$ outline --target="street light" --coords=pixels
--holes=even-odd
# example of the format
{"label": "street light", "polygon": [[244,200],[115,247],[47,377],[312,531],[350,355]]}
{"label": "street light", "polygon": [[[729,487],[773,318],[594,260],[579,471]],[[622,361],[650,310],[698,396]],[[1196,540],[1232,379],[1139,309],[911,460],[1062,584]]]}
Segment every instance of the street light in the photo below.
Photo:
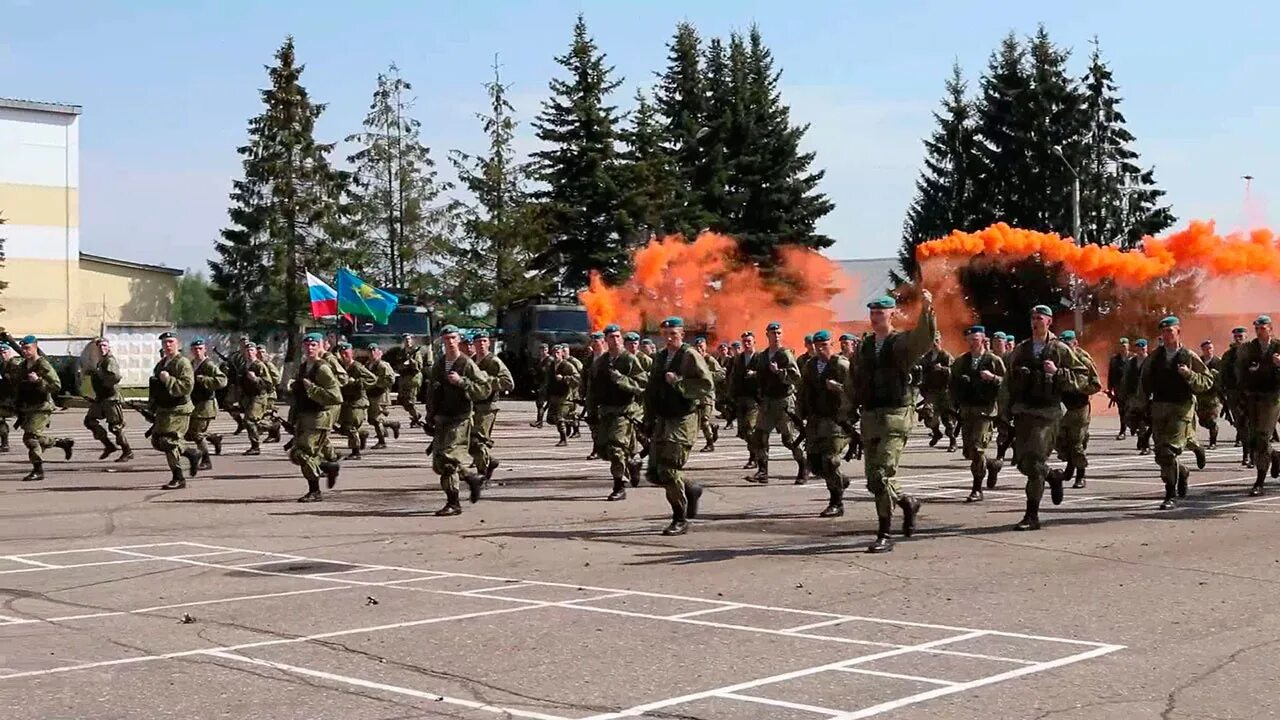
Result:
{"label": "street light", "polygon": [[[1064,154],[1061,146],[1054,146],[1053,150],[1073,176],[1072,195],[1072,234],[1077,246],[1083,246],[1080,210],[1080,177],[1076,170],[1067,159]],[[1084,331],[1081,291],[1081,283],[1078,277],[1073,272],[1072,279],[1072,298],[1074,309],[1074,321],[1075,331],[1082,336]]]}

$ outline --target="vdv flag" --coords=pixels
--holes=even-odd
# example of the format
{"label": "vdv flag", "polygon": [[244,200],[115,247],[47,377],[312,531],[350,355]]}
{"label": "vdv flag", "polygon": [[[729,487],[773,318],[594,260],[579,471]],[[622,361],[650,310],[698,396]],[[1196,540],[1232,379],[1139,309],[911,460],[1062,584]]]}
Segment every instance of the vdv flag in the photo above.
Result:
{"label": "vdv flag", "polygon": [[391,313],[398,306],[398,299],[395,295],[372,286],[362,280],[346,268],[340,268],[337,274],[337,308],[340,313],[371,317],[379,324],[386,324]]}
{"label": "vdv flag", "polygon": [[338,303],[336,291],[317,277],[308,272],[306,274],[312,316],[316,319],[338,315]]}

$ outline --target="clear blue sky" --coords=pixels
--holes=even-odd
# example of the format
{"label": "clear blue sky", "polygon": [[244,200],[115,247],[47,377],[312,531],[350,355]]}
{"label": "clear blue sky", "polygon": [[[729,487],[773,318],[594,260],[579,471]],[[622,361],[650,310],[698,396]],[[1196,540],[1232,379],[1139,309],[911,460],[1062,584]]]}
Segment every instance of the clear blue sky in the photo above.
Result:
{"label": "clear blue sky", "polygon": [[[447,149],[477,150],[483,141],[473,114],[484,106],[482,86],[497,52],[522,121],[521,147],[534,146],[527,121],[536,113],[578,10],[585,11],[592,34],[627,81],[616,102],[626,108],[637,84],[650,85],[664,63],[666,42],[678,20],[690,20],[708,37],[759,24],[783,71],[783,91],[797,121],[812,124],[806,141],[827,173],[823,188],[838,205],[821,227],[838,241],[830,254],[842,258],[885,256],[894,252],[931,120],[952,61],[958,59],[973,83],[1005,32],[1031,33],[1043,21],[1056,41],[1074,48],[1074,72],[1082,72],[1091,37],[1098,35],[1126,99],[1123,107],[1146,163],[1153,163],[1180,220],[1215,217],[1227,229],[1247,223],[1240,175],[1253,173],[1256,199],[1280,183],[1276,83],[1280,62],[1275,40],[1280,5],[1258,2],[1141,2],[1130,0],[1008,3],[988,0],[903,2],[701,0],[484,2],[479,0],[362,3],[327,0],[259,2],[196,0],[68,1],[0,0],[0,96],[82,104],[82,242],[88,252],[201,268],[225,219],[226,200],[248,118],[258,112],[265,65],[288,32],[307,68],[303,79],[313,98],[330,105],[319,126],[321,139],[334,141],[359,128],[377,73],[394,60],[415,87],[425,137],[442,167]],[[1265,220],[1265,210],[1254,210],[1247,221]]]}

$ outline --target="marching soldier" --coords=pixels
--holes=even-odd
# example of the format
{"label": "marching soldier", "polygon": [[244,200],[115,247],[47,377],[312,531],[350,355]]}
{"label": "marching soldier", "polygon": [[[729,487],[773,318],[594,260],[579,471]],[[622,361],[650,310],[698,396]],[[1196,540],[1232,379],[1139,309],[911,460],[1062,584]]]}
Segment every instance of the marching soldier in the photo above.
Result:
{"label": "marching soldier", "polygon": [[647,379],[643,365],[636,356],[624,348],[620,326],[611,324],[604,329],[607,352],[595,360],[590,372],[592,376],[587,403],[587,416],[593,418],[599,429],[596,435],[597,455],[609,462],[613,488],[606,500],[617,501],[626,499],[626,484],[629,479],[633,488],[639,485],[641,464],[636,457],[637,439],[635,426],[641,422],[641,401],[644,395]]}
{"label": "marching soldier", "polygon": [[[856,407],[850,407],[848,418],[849,424],[848,429],[850,436],[847,449],[843,459],[847,462],[862,458],[863,446],[861,435],[857,428],[860,417]],[[852,370],[856,365],[857,352],[861,341],[860,336],[850,333],[844,333],[839,337],[840,347],[840,356],[844,358]]]}
{"label": "marching soldier", "polygon": [[487,376],[487,394],[476,400],[474,407],[469,450],[477,471],[482,475],[484,484],[488,485],[500,462],[492,456],[493,439],[492,434],[498,411],[498,398],[514,389],[514,379],[510,371],[499,357],[490,351],[491,341],[487,332],[481,331],[473,335],[474,360],[479,369]]}
{"label": "marching soldier", "polygon": [[[344,369],[345,381],[335,378],[340,384],[341,401],[334,432],[348,439],[348,460],[362,460],[361,451],[366,447],[368,432],[364,426],[369,415],[370,401],[367,393],[378,384],[378,378],[370,369],[355,360],[353,347],[348,342],[339,342],[336,346],[338,352],[336,357]],[[326,457],[327,462],[334,460]]]}
{"label": "marching soldier", "polygon": [[266,429],[266,436],[263,441],[270,443],[280,442],[282,423],[277,411],[282,373],[280,368],[275,363],[265,345],[260,342],[254,345],[256,358],[266,371],[268,378],[268,386],[264,393],[265,399],[265,406],[263,416]]}
{"label": "marching soldier", "polygon": [[629,352],[639,361],[647,376],[647,374],[652,367],[653,359],[651,354],[647,354],[641,351],[642,343],[640,335],[633,331],[627,333],[624,337],[624,347]]}
{"label": "marching soldier", "polygon": [[1245,410],[1244,397],[1237,378],[1236,368],[1239,351],[1245,342],[1246,330],[1243,326],[1232,329],[1232,342],[1222,357],[1222,366],[1223,370],[1221,378],[1225,403],[1235,429],[1235,445],[1242,448],[1241,466],[1249,467],[1252,462],[1251,453],[1248,444],[1247,414]]}
{"label": "marching soldier", "polygon": [[734,415],[738,422],[737,436],[746,442],[749,456],[743,469],[763,467],[764,471],[746,479],[751,482],[768,483],[767,458],[762,466],[756,440],[760,409],[760,388],[758,374],[754,368],[756,355],[754,334],[749,330],[741,334],[742,351],[734,357],[728,372],[729,388],[734,406]]}
{"label": "marching soldier", "polygon": [[250,446],[243,454],[247,456],[261,455],[260,444],[261,434],[264,428],[269,406],[272,401],[270,393],[272,386],[270,370],[257,358],[256,347],[251,342],[242,348],[243,361],[240,376],[240,408]]}
{"label": "marching soldier", "polygon": [[193,408],[184,440],[194,443],[199,454],[198,470],[211,470],[212,466],[208,445],[213,444],[214,454],[221,455],[222,435],[208,433],[209,426],[218,415],[217,393],[228,385],[228,379],[218,363],[207,356],[207,350],[204,338],[197,337],[190,343],[191,363],[193,371],[193,381],[191,396]]}
{"label": "marching soldier", "polygon": [[651,443],[646,475],[650,482],[663,487],[672,510],[672,521],[662,533],[669,536],[686,534],[689,520],[697,518],[699,500],[703,491],[701,484],[686,480],[682,471],[698,431],[698,406],[712,390],[713,380],[702,356],[684,343],[684,323],[680,317],[669,317],[661,322],[665,348],[657,354],[646,388],[645,401],[645,423]]}
{"label": "marching soldier", "polygon": [[1063,414],[1062,395],[1068,391],[1080,391],[1085,383],[1087,368],[1068,346],[1050,333],[1054,313],[1047,305],[1036,305],[1031,313],[1031,337],[1016,346],[1009,356],[1007,368],[1017,468],[1026,478],[1026,513],[1014,529],[1021,531],[1041,529],[1038,514],[1046,482],[1050,485],[1052,504],[1059,505],[1063,498],[1064,473],[1056,469],[1050,470],[1047,463]]}
{"label": "marching soldier", "polygon": [[[1170,509],[1176,506],[1175,498],[1186,497],[1189,471],[1177,458],[1194,434],[1195,396],[1212,388],[1213,379],[1202,361],[1181,344],[1179,319],[1170,315],[1159,322],[1162,342],[1143,365],[1141,380],[1144,398],[1149,400],[1152,434],[1155,445],[1155,456],[1165,487],[1165,497],[1159,509]],[[1203,454],[1196,459],[1203,469]]]}
{"label": "marching soldier", "polygon": [[375,376],[375,383],[365,391],[370,403],[368,420],[374,431],[377,441],[372,449],[386,449],[386,433],[388,428],[397,440],[400,432],[400,422],[388,420],[389,395],[396,382],[396,373],[388,363],[383,360],[383,350],[375,343],[370,343],[367,347],[370,354],[365,367]]}
{"label": "marching soldier", "polygon": [[737,421],[735,400],[732,387],[731,369],[736,357],[742,352],[742,342],[734,339],[729,345],[729,349],[725,359],[721,364],[726,373],[726,380],[724,384],[724,415],[726,419],[724,430],[733,429]]}
{"label": "marching soldier", "polygon": [[1271,449],[1272,438],[1280,413],[1280,340],[1273,336],[1271,318],[1263,314],[1254,321],[1255,338],[1241,346],[1237,356],[1235,369],[1238,386],[1243,394],[1246,423],[1249,429],[1247,442],[1258,477],[1249,495],[1256,496],[1262,495],[1264,479],[1269,468],[1273,478],[1280,476],[1280,455]]}
{"label": "marching soldier", "polygon": [[578,374],[572,363],[568,359],[568,348],[562,344],[555,346],[552,352],[553,361],[548,371],[545,390],[548,400],[547,421],[555,426],[559,434],[559,440],[555,447],[566,447],[574,410],[573,391],[578,385]]}
{"label": "marching soldier", "polygon": [[935,336],[932,346],[920,363],[922,404],[920,413],[922,422],[931,432],[929,447],[935,447],[945,434],[949,441],[948,452],[953,452],[956,447],[956,429],[953,423],[954,411],[949,393],[950,377],[950,369],[955,358],[942,347],[941,332]]}
{"label": "marching soldier", "polygon": [[1124,379],[1131,355],[1128,337],[1121,337],[1119,341],[1119,350],[1109,359],[1107,379],[1107,395],[1116,406],[1120,424],[1116,439],[1121,440],[1126,436],[1127,406],[1127,394],[1124,388]]}
{"label": "marching soldier", "polygon": [[714,359],[720,371],[716,374],[715,393],[715,405],[714,410],[718,417],[725,420],[725,430],[732,429],[732,400],[728,387],[728,371],[732,357],[732,353],[727,342],[721,342],[718,346]]}
{"label": "marching soldier", "polygon": [[416,407],[415,402],[423,383],[424,368],[428,366],[423,348],[415,343],[413,336],[407,332],[401,335],[402,345],[387,352],[387,361],[398,374],[398,379],[396,388],[397,404],[407,412],[410,418],[410,427],[419,427],[422,423],[422,417]]}
{"label": "marching soldier", "polygon": [[[1008,397],[1008,381],[1001,383],[997,396],[995,425],[996,431],[996,459],[1003,463],[1006,454],[1013,443],[1012,419]],[[1008,356],[1013,347],[1013,338],[1000,330],[993,334],[995,342],[993,352],[1004,363],[1007,374],[1008,367]]]}
{"label": "marching soldier", "polygon": [[533,381],[536,395],[535,403],[536,409],[536,420],[530,423],[530,427],[541,428],[544,424],[544,419],[547,407],[547,397],[545,393],[546,375],[553,362],[550,351],[550,346],[546,343],[540,343],[537,357],[532,364]]}
{"label": "marching soldier", "polygon": [[239,337],[239,348],[228,358],[224,358],[226,363],[225,371],[228,376],[228,387],[225,397],[226,401],[225,410],[235,423],[236,427],[233,434],[238,435],[242,432],[247,432],[249,424],[244,419],[251,401],[242,397],[242,389],[244,382],[244,377],[249,360],[251,343],[248,335],[242,334]]}
{"label": "marching soldier", "polygon": [[[586,360],[579,368],[581,383],[577,397],[577,402],[582,408],[581,416],[586,416],[586,403],[590,390],[591,375],[589,368],[593,367],[596,360],[605,353],[605,346],[604,333],[599,330],[590,334],[589,353]],[[595,441],[595,427],[588,421],[589,436],[592,441],[592,447],[586,459],[591,460],[598,458]],[[575,427],[575,438],[579,432]]]}
{"label": "marching soldier", "polygon": [[54,407],[53,396],[61,390],[61,382],[56,371],[48,360],[40,354],[37,337],[29,334],[19,341],[22,360],[9,366],[16,388],[16,410],[23,433],[23,444],[27,448],[32,471],[24,477],[23,481],[38,481],[44,479],[42,451],[51,447],[63,449],[66,460],[71,460],[74,442],[71,438],[50,438],[46,434]]}
{"label": "marching soldier", "polygon": [[796,360],[798,367],[802,373],[805,366],[814,355],[814,337],[811,333],[803,337],[803,341],[805,348],[804,352],[797,356]]}
{"label": "marching soldier", "polygon": [[480,499],[483,480],[479,475],[464,470],[468,459],[474,403],[490,395],[490,378],[462,351],[459,329],[452,324],[441,329],[440,336],[444,351],[431,367],[427,377],[428,389],[427,411],[433,439],[432,463],[446,497],[446,504],[436,512],[436,516],[452,516],[461,514],[460,495],[460,481],[465,481],[470,489],[469,502],[474,503]]}
{"label": "marching soldier", "polygon": [[707,352],[707,342],[705,337],[700,336],[695,339],[693,347],[698,353],[702,355],[713,378],[713,389],[711,395],[705,398],[699,408],[699,425],[705,441],[705,445],[700,452],[714,452],[720,428],[713,422],[713,418],[717,399],[715,387],[724,382],[726,375],[725,371],[718,361]]}
{"label": "marching soldier", "polygon": [[327,489],[335,487],[340,470],[339,462],[323,457],[329,434],[334,424],[333,412],[343,403],[342,387],[334,373],[331,364],[323,359],[324,337],[318,333],[308,333],[303,340],[302,347],[304,355],[290,389],[292,395],[294,414],[294,431],[293,444],[290,450],[290,461],[299,466],[308,484],[308,492],[297,501],[305,503],[322,501],[322,495],[319,484],[320,473],[325,475]]}
{"label": "marching soldier", "polygon": [[154,449],[164,454],[172,478],[162,489],[181,489],[187,487],[180,460],[184,456],[188,462],[188,473],[192,478],[196,475],[201,457],[196,449],[186,447],[183,440],[188,431],[194,406],[191,397],[195,379],[191,362],[181,354],[179,340],[173,332],[165,332],[159,336],[161,343],[161,358],[154,367],[149,386],[148,402],[155,415],[152,428],[151,443]]}
{"label": "marching soldier", "polygon": [[989,490],[996,486],[1003,462],[987,453],[991,440],[997,400],[1006,371],[1003,360],[986,346],[985,326],[973,325],[964,332],[970,350],[955,359],[950,374],[950,392],[958,408],[963,457],[969,460],[973,481],[971,492],[965,502],[976,502],[984,499],[983,481]]}
{"label": "marching soldier", "polygon": [[802,367],[802,376],[797,408],[804,424],[806,459],[810,473],[824,479],[829,493],[829,505],[818,515],[823,518],[843,516],[843,498],[848,482],[840,471],[841,457],[849,440],[848,419],[853,380],[848,361],[832,351],[830,330],[818,330],[811,337],[810,344],[813,349],[812,359]]}
{"label": "marching soldier", "polygon": [[[126,462],[134,457],[124,432],[125,424],[122,402],[117,387],[122,378],[117,360],[112,353],[109,341],[99,337],[95,342],[101,356],[96,365],[88,371],[94,397],[84,417],[83,424],[104,447],[99,459],[104,461],[118,450],[122,452],[115,462]],[[108,430],[115,438],[116,442],[112,443]],[[105,420],[108,425],[105,430],[101,423]]]}
{"label": "marching soldier", "polygon": [[756,355],[753,365],[759,383],[761,398],[760,414],[755,439],[758,470],[755,482],[768,478],[769,448],[769,439],[775,429],[779,430],[784,447],[790,450],[797,465],[796,484],[803,484],[807,481],[808,471],[803,449],[795,430],[793,419],[795,411],[795,390],[800,378],[800,367],[791,351],[781,345],[783,331],[780,323],[772,322],[767,327],[768,345],[765,350]]}
{"label": "marching soldier", "polygon": [[18,423],[16,406],[18,382],[15,375],[15,369],[22,364],[22,360],[18,355],[15,348],[6,341],[0,341],[0,453],[10,452],[9,437],[10,428],[8,420],[13,417]]}
{"label": "marching soldier", "polygon": [[877,538],[868,546],[868,552],[881,553],[893,550],[890,536],[893,508],[896,504],[903,513],[903,536],[911,537],[921,503],[913,496],[903,493],[895,477],[902,452],[915,421],[915,407],[910,386],[911,371],[928,350],[937,331],[936,318],[932,305],[932,293],[922,289],[920,315],[915,328],[908,332],[894,331],[892,318],[896,303],[892,296],[883,296],[868,303],[871,332],[864,339],[853,371],[855,382],[854,405],[860,412],[864,452],[864,467],[868,490],[874,496],[878,520]]}
{"label": "marching soldier", "polygon": [[[570,426],[570,438],[580,438],[580,414],[577,407],[584,402],[585,392],[584,363],[573,354],[570,348],[565,346],[565,359],[572,367],[578,382],[571,388],[569,400],[570,404],[566,417]],[[587,353],[593,353],[592,349],[588,349]]]}
{"label": "marching soldier", "polygon": [[1140,379],[1142,375],[1144,366],[1149,356],[1148,341],[1144,338],[1139,338],[1134,343],[1134,351],[1129,360],[1129,364],[1125,374],[1125,421],[1128,428],[1137,439],[1137,448],[1140,455],[1150,454],[1150,444],[1151,432],[1149,416],[1149,405],[1142,391]]}
{"label": "marching soldier", "polygon": [[1065,409],[1063,417],[1060,421],[1056,446],[1058,458],[1066,462],[1065,479],[1073,480],[1073,490],[1086,487],[1085,474],[1088,463],[1086,452],[1088,443],[1091,418],[1091,404],[1090,397],[1101,389],[1100,379],[1093,358],[1079,343],[1075,330],[1064,330],[1059,337],[1068,346],[1085,369],[1085,382],[1079,390],[1069,389],[1062,392],[1062,403]]}
{"label": "marching soldier", "polygon": [[1222,409],[1223,386],[1222,379],[1222,360],[1215,353],[1213,341],[1206,338],[1201,344],[1201,353],[1200,357],[1213,381],[1210,388],[1196,396],[1196,412],[1198,424],[1209,432],[1209,450],[1216,449],[1219,430],[1218,420]]}

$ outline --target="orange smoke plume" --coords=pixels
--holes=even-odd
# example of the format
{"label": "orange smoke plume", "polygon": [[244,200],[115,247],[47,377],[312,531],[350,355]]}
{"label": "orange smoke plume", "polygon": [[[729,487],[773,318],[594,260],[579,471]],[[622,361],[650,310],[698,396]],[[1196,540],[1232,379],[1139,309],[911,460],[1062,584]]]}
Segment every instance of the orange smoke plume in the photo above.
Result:
{"label": "orange smoke plume", "polygon": [[692,244],[677,236],[654,239],[634,253],[632,277],[619,287],[610,286],[596,272],[590,275],[589,288],[578,296],[586,308],[593,331],[615,322],[627,329],[653,328],[668,315],[681,315],[688,327],[707,328],[710,336],[731,339],[748,329],[760,333],[768,322],[778,321],[797,334],[832,327],[836,316],[830,306],[831,298],[851,285],[835,263],[816,252],[800,247],[783,247],[779,253],[780,266],[776,268],[776,278],[766,278],[757,267],[737,264],[737,243],[731,237],[714,233],[701,233]]}

